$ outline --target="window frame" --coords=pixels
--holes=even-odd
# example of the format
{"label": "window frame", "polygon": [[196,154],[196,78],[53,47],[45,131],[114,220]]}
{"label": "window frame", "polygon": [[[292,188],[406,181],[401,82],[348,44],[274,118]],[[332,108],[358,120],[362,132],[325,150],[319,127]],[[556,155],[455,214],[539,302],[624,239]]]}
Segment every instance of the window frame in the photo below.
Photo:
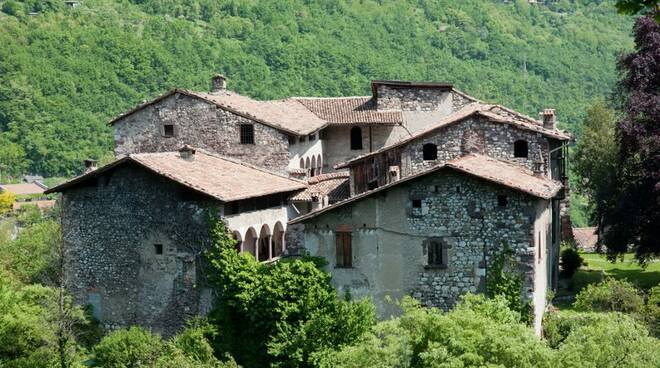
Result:
{"label": "window frame", "polygon": [[[244,144],[246,145],[251,144],[255,144],[255,135],[254,124],[240,124],[239,129],[239,138],[240,144]],[[249,131],[245,130],[249,128]]]}
{"label": "window frame", "polygon": [[452,248],[444,239],[440,238],[430,238],[426,240],[425,239],[424,243],[426,254],[425,260],[426,262],[425,269],[448,269],[449,254],[448,250]]}
{"label": "window frame", "polygon": [[336,240],[335,249],[335,268],[353,268],[353,258],[352,235],[352,231],[344,230],[337,230],[335,233]]}
{"label": "window frame", "polygon": [[528,158],[529,156],[529,142],[523,139],[519,139],[514,142],[513,153],[514,158]]}
{"label": "window frame", "polygon": [[[170,138],[175,137],[176,133],[175,125],[173,124],[163,124],[163,129],[162,133],[163,137],[168,138]],[[171,132],[168,132],[168,129],[171,129]]]}
{"label": "window frame", "polygon": [[427,143],[423,144],[422,149],[422,155],[423,161],[433,161],[437,160],[438,156],[438,149],[436,144],[428,142],[430,143]]}

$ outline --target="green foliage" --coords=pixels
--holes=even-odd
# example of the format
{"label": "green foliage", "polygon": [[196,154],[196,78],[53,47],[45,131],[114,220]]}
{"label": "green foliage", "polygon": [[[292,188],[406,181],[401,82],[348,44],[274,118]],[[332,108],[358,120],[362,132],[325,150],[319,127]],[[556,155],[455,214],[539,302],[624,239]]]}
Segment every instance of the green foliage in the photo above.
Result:
{"label": "green foliage", "polygon": [[22,219],[26,221],[37,221],[21,231],[16,239],[0,245],[0,268],[7,270],[19,281],[25,283],[39,283],[53,286],[58,284],[60,227],[58,221],[48,218],[36,218]]}
{"label": "green foliage", "polygon": [[624,280],[618,280],[609,278],[599,284],[595,284],[589,285],[576,296],[576,300],[574,304],[575,309],[581,311],[600,311],[609,312],[640,313],[644,304],[644,300],[634,285]]}
{"label": "green foliage", "polygon": [[660,341],[649,336],[646,328],[630,317],[619,313],[608,313],[598,317],[592,316],[582,319],[582,323],[575,323],[570,332],[560,345],[557,352],[557,365],[561,367],[591,367],[596,368],[609,367],[613,368],[625,366],[643,368],[660,366]]}
{"label": "green foliage", "polygon": [[356,95],[369,93],[369,79],[402,79],[447,81],[483,100],[501,103],[531,115],[548,106],[557,108],[562,126],[579,133],[578,123],[584,115],[583,106],[593,99],[608,94],[616,80],[614,69],[616,54],[631,47],[629,32],[631,19],[617,15],[611,1],[564,1],[535,5],[476,0],[324,1],[146,0],[132,1],[84,0],[78,9],[64,8],[61,1],[4,1],[7,15],[39,11],[37,16],[2,15],[0,26],[0,137],[21,148],[29,170],[47,175],[70,175],[81,172],[84,158],[99,158],[112,149],[111,129],[105,123],[113,117],[175,86],[207,91],[211,74],[223,71],[229,78],[229,87],[257,98],[279,98],[295,95]]}
{"label": "green foliage", "polygon": [[486,294],[490,297],[502,296],[508,303],[510,309],[519,313],[519,320],[527,322],[533,321],[532,310],[530,302],[524,300],[522,296],[522,291],[523,281],[522,276],[517,269],[518,264],[513,256],[512,250],[505,244],[503,249],[492,256],[492,260],[487,269],[486,276]]}
{"label": "green foliage", "polygon": [[212,317],[212,323],[218,326],[217,351],[231,353],[239,363],[247,367],[260,367],[269,365],[283,367],[311,367],[313,354],[353,342],[375,322],[373,305],[368,301],[356,302],[340,300],[330,282],[330,275],[318,268],[313,261],[299,259],[282,261],[268,265],[259,263],[249,254],[236,252],[234,246],[235,242],[221,220],[212,225],[211,234],[214,245],[206,256],[212,269],[209,277],[221,294]]}
{"label": "green foliage", "polygon": [[0,193],[0,215],[4,214],[10,211],[11,211],[12,207],[16,200],[15,196],[12,192],[8,191],[3,191],[1,192]]}
{"label": "green foliage", "polygon": [[402,316],[378,324],[356,344],[344,347],[341,351],[323,356],[318,363],[320,367],[470,367],[492,366],[521,367],[552,367],[553,352],[539,339],[535,336],[530,328],[518,322],[518,313],[507,308],[508,303],[502,296],[487,300],[484,296],[466,295],[452,312],[443,313],[435,309],[424,308],[411,299],[406,299],[403,303],[404,312]]}
{"label": "green foliage", "polygon": [[80,356],[80,351],[69,331],[65,331],[62,357],[58,349],[58,333],[62,323],[83,326],[87,323],[81,310],[77,308],[72,307],[69,299],[65,299],[64,304],[68,312],[64,320],[58,313],[58,290],[37,285],[22,286],[11,283],[0,274],[0,366],[10,368],[53,367],[59,367],[61,357],[69,366],[79,366],[74,364]]}
{"label": "green foliage", "polygon": [[558,348],[570,334],[578,328],[611,320],[617,313],[585,312],[578,312],[570,310],[558,311],[551,312],[545,315],[543,323],[543,334],[550,347],[554,348]]}
{"label": "green foliage", "polygon": [[138,367],[143,366],[147,367],[153,366],[165,349],[165,345],[159,336],[151,333],[138,327],[132,327],[128,329],[115,331],[104,337],[99,344],[94,347],[93,352],[93,360],[95,366],[111,368]]}
{"label": "green foliage", "polygon": [[656,338],[660,338],[660,286],[656,286],[650,290],[647,302],[644,311],[644,315],[646,322],[649,326],[651,332]]}
{"label": "green foliage", "polygon": [[580,255],[575,246],[567,246],[562,249],[560,257],[561,271],[563,277],[568,278],[572,278],[575,273],[584,263],[584,259]]}
{"label": "green foliage", "polygon": [[622,14],[635,15],[640,13],[645,14],[647,13],[653,16],[656,21],[660,23],[660,5],[657,0],[617,0],[616,5],[617,10]]}

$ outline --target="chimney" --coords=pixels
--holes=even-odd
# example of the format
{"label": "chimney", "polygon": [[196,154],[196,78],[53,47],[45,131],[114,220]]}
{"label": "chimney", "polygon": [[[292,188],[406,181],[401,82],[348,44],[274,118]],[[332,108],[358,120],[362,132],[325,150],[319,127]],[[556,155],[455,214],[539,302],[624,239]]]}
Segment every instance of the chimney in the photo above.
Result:
{"label": "chimney", "polygon": [[195,157],[196,150],[188,145],[184,145],[180,150],[179,148],[179,153],[181,158],[188,161],[193,161]]}
{"label": "chimney", "polygon": [[555,109],[547,108],[543,111],[538,114],[542,116],[543,126],[544,128],[549,129],[554,129],[555,127],[555,122],[556,118],[555,113]]}
{"label": "chimney", "polygon": [[226,79],[224,75],[218,74],[212,77],[212,86],[211,93],[215,93],[220,92],[226,89]]}
{"label": "chimney", "polygon": [[89,159],[85,159],[84,162],[84,172],[85,174],[95,170],[97,169],[97,160]]}

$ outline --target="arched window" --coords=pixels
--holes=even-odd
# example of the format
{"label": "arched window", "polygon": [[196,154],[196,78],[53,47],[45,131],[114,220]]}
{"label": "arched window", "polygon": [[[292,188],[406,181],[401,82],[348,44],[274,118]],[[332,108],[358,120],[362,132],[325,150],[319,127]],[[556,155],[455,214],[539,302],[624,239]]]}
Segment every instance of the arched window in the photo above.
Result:
{"label": "arched window", "polygon": [[300,168],[303,169],[305,168],[305,163],[303,158],[300,158]]}
{"label": "arched window", "polygon": [[275,225],[273,234],[272,243],[273,250],[272,251],[272,257],[280,257],[282,254],[285,247],[284,228],[282,224],[278,221]]}
{"label": "arched window", "polygon": [[528,158],[528,145],[527,141],[523,140],[518,140],[514,142],[514,157]]}
{"label": "arched window", "polygon": [[437,146],[432,143],[428,143],[423,145],[423,160],[436,160],[437,158]]}
{"label": "arched window", "polygon": [[243,245],[243,251],[251,254],[256,257],[256,248],[257,236],[256,232],[254,228],[250,227],[246,232],[245,238],[242,245]]}
{"label": "arched window", "polygon": [[242,238],[240,233],[236,231],[235,230],[232,234],[233,238],[237,241],[236,242],[235,248],[239,254],[242,250]]}
{"label": "arched window", "polygon": [[363,148],[362,141],[362,132],[360,127],[356,126],[352,128],[351,127],[350,136],[350,146],[351,150],[360,150]]}
{"label": "arched window", "polygon": [[257,253],[259,261],[267,261],[272,257],[271,252],[271,234],[268,225],[264,224],[261,229],[259,236],[258,245],[258,253]]}
{"label": "arched window", "polygon": [[322,156],[319,154],[317,157],[317,175],[322,173]]}
{"label": "arched window", "polygon": [[316,156],[312,156],[310,170],[310,177],[311,177],[315,176],[316,172]]}

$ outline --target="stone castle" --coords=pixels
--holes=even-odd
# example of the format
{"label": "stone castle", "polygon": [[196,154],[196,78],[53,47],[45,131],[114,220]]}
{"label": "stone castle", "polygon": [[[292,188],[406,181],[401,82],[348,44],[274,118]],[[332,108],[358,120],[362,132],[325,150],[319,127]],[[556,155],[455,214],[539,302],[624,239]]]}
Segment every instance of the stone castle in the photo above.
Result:
{"label": "stone castle", "polygon": [[221,216],[238,241],[237,251],[251,253],[261,262],[276,262],[280,257],[296,255],[302,249],[328,260],[328,269],[339,292],[350,290],[353,297],[372,297],[382,317],[398,312],[386,299],[411,295],[428,305],[449,309],[463,293],[483,291],[491,257],[506,247],[512,251],[524,280],[523,295],[533,303],[537,332],[546,304],[546,290],[556,287],[559,243],[567,221],[566,148],[571,136],[555,127],[555,110],[545,109],[538,120],[499,105],[486,104],[444,83],[393,81],[371,81],[371,96],[345,97],[297,97],[262,102],[227,90],[225,77],[215,76],[209,93],[174,89],[113,119],[116,161],[97,169],[90,161],[84,174],[48,191],[61,193],[66,284],[77,303],[91,305],[94,314],[108,329],[137,324],[165,334],[174,333],[189,317],[209,313],[214,293],[205,283],[203,251],[210,245],[204,215],[209,209]]}

